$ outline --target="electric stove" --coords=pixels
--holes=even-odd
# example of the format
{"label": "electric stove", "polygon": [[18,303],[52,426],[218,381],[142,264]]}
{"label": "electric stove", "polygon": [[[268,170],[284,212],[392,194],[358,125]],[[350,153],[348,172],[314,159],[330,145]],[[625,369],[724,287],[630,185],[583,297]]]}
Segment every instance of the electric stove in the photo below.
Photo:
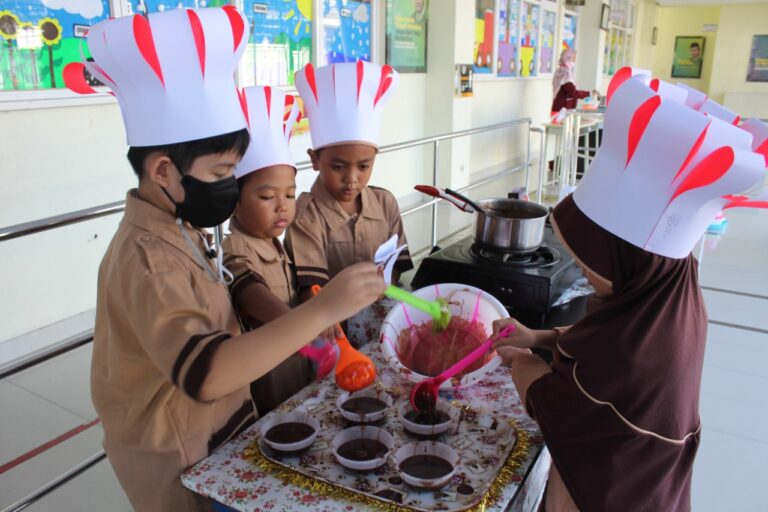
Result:
{"label": "electric stove", "polygon": [[475,243],[470,236],[448,247],[438,250],[423,260],[412,281],[412,285],[415,289],[438,283],[453,282],[467,284],[482,289],[496,297],[507,309],[512,316],[531,328],[547,328],[574,323],[584,315],[587,297],[580,297],[564,304],[553,306],[562,293],[574,284],[582,275],[573,258],[558,241],[551,227],[546,225],[542,245],[534,251],[523,255],[494,250]]}

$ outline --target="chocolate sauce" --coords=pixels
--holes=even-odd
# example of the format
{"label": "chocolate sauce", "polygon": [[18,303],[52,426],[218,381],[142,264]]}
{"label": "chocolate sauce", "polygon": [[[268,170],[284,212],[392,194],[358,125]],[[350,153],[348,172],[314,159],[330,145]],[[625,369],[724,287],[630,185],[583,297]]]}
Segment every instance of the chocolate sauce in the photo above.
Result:
{"label": "chocolate sauce", "polygon": [[470,495],[474,493],[474,488],[466,484],[462,484],[457,487],[457,492],[461,494],[468,495]]}
{"label": "chocolate sauce", "polygon": [[341,408],[348,412],[355,414],[365,415],[379,412],[386,409],[387,405],[384,401],[374,397],[362,396],[364,397],[354,397],[342,403]]}
{"label": "chocolate sauce", "polygon": [[443,411],[435,410],[428,412],[420,412],[413,410],[407,412],[404,416],[405,419],[413,423],[421,425],[435,425],[444,423],[450,420],[450,416]]}
{"label": "chocolate sauce", "polygon": [[383,457],[388,451],[387,447],[382,443],[373,439],[355,439],[342,444],[338,449],[338,455],[346,459],[354,461],[367,461]]}
{"label": "chocolate sauce", "polygon": [[444,459],[433,455],[417,455],[406,458],[399,465],[401,471],[416,478],[428,480],[433,479],[438,479],[447,475],[454,469],[450,463]]}
{"label": "chocolate sauce", "polygon": [[403,482],[401,478],[397,476],[393,476],[388,479],[389,483],[393,485],[399,485]]}
{"label": "chocolate sauce", "polygon": [[265,435],[267,440],[274,443],[286,444],[299,442],[311,436],[315,431],[311,426],[304,423],[296,422],[289,422],[276,425],[269,429]]}
{"label": "chocolate sauce", "polygon": [[402,503],[403,498],[402,494],[396,491],[390,490],[383,490],[376,493],[375,495],[388,500],[398,503]]}

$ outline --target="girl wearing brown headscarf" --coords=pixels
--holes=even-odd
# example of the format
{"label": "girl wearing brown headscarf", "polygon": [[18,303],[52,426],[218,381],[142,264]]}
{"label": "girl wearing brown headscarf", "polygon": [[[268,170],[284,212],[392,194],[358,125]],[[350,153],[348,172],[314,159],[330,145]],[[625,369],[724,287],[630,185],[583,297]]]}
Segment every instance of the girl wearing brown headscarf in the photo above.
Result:
{"label": "girl wearing brown headscarf", "polygon": [[[585,317],[571,328],[548,331],[529,330],[514,320],[497,321],[496,330],[513,321],[518,327],[516,334],[497,343],[500,356],[511,366],[515,384],[531,416],[539,422],[553,462],[543,510],[623,511],[689,511],[692,464],[699,442],[700,425],[698,403],[706,334],[707,316],[697,280],[697,264],[692,255],[681,259],[666,258],[640,249],[603,229],[582,213],[570,195],[553,212],[552,223],[561,242],[572,253],[596,291]],[[549,365],[526,349],[539,345],[554,350],[556,360]]]}

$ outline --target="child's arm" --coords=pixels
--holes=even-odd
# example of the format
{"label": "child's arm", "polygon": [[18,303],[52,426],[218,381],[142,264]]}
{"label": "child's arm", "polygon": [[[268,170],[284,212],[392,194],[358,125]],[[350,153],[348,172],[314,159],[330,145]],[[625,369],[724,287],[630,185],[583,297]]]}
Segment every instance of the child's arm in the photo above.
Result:
{"label": "child's arm", "polygon": [[265,284],[261,282],[252,282],[239,290],[237,294],[233,294],[233,300],[235,308],[241,318],[248,320],[251,325],[263,325],[281,316],[291,310],[290,306],[286,304],[273,294]]}
{"label": "child's arm", "polygon": [[[167,380],[195,399],[205,401],[215,400],[246,386],[268,372],[314,338],[327,326],[347,318],[374,301],[384,290],[383,278],[372,263],[361,263],[348,268],[327,284],[318,297],[284,314],[266,325],[248,333],[233,336],[234,312],[229,304],[217,303],[228,298],[224,295],[210,295],[210,286],[199,287],[184,269],[163,269],[138,276],[124,292],[126,302],[114,316],[110,329],[131,332],[146,355]],[[140,364],[136,360],[125,361],[126,365]]]}
{"label": "child's arm", "polygon": [[230,339],[220,345],[211,359],[210,368],[200,388],[198,399],[205,401],[217,399],[245,386],[265,374],[310,341],[330,323],[339,322],[354,315],[361,309],[375,301],[385,288],[384,280],[373,263],[359,263],[345,269],[326,285],[317,297],[299,306],[260,328]]}

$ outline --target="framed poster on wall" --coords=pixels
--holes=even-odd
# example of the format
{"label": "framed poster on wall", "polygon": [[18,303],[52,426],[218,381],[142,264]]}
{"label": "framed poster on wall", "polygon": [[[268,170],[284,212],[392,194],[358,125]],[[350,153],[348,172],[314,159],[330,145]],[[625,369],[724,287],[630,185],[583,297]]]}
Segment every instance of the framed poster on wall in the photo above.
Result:
{"label": "framed poster on wall", "polygon": [[322,0],[321,4],[322,14],[322,35],[324,46],[324,52],[319,55],[318,64],[323,65],[344,62],[355,62],[359,60],[371,61],[371,35],[372,19],[371,0],[349,0],[342,2],[335,0]]}
{"label": "framed poster on wall", "polygon": [[705,38],[702,36],[676,36],[675,41],[671,76],[674,78],[700,78],[701,74],[704,55],[704,48]]}
{"label": "framed poster on wall", "polygon": [[426,73],[427,57],[428,7],[429,0],[387,0],[386,7],[386,62],[400,72]]}
{"label": "framed poster on wall", "polygon": [[749,62],[748,66],[747,81],[754,82],[768,82],[768,35],[756,35],[753,36]]}

